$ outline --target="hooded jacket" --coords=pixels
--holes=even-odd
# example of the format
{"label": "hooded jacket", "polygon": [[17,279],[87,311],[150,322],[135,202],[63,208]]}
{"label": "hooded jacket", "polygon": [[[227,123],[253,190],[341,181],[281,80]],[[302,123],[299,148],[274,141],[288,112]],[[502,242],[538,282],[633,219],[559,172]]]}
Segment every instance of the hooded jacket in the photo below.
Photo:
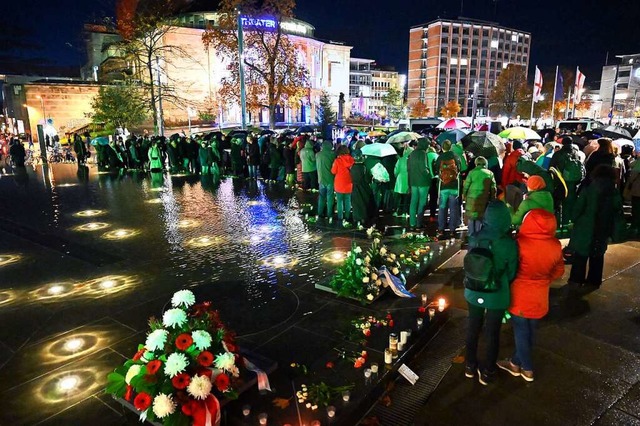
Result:
{"label": "hooded jacket", "polygon": [[521,149],[515,149],[505,158],[502,173],[502,179],[501,183],[503,188],[505,188],[509,185],[520,183],[524,183],[524,175],[517,170],[517,165],[518,161],[523,154],[524,156],[524,151]]}
{"label": "hooded jacket", "polygon": [[335,175],[334,186],[335,192],[345,194],[351,194],[353,187],[350,171],[350,169],[353,165],[355,161],[351,155],[345,154],[337,157],[333,163],[331,170],[331,174]]}
{"label": "hooded jacket", "polygon": [[432,176],[429,170],[427,159],[427,155],[428,143],[426,139],[423,138],[418,140],[417,146],[415,150],[411,152],[408,158],[407,168],[408,170],[408,182],[410,186],[423,187],[429,187],[431,184]]}
{"label": "hooded jacket", "polygon": [[315,153],[313,150],[313,141],[307,141],[303,149],[299,153],[301,161],[302,167],[302,173],[314,172],[317,170]]}
{"label": "hooded jacket", "polygon": [[517,246],[510,234],[511,218],[508,207],[503,202],[495,200],[489,203],[485,212],[483,220],[483,229],[473,237],[468,238],[470,248],[479,247],[490,247],[493,255],[495,276],[500,280],[500,289],[496,292],[491,293],[474,291],[465,288],[464,295],[468,303],[486,309],[503,310],[508,308],[510,304],[510,284],[516,275],[518,258]]}
{"label": "hooded jacket", "polygon": [[548,313],[549,307],[549,288],[552,281],[562,276],[564,272],[564,264],[561,244],[555,236],[557,224],[554,214],[541,209],[533,209],[525,217],[516,239],[518,247],[519,258],[517,275],[511,286],[511,303],[509,307],[509,312],[517,316],[532,319],[540,319]]}
{"label": "hooded jacket", "polygon": [[543,189],[529,192],[518,207],[517,211],[513,214],[512,223],[517,226],[523,223],[523,219],[528,212],[535,209],[542,209],[551,213],[554,213],[554,206],[553,197],[551,193]]}
{"label": "hooded jacket", "polygon": [[396,178],[394,189],[394,193],[405,194],[409,193],[410,188],[408,178],[408,161],[409,157],[413,150],[407,146],[404,150],[402,157],[399,158],[395,166],[393,174],[397,177]]}
{"label": "hooded jacket", "polygon": [[463,197],[465,201],[465,209],[467,218],[471,220],[477,220],[482,218],[487,205],[489,201],[495,198],[496,194],[496,184],[493,173],[485,167],[477,166],[470,171],[463,185]]}
{"label": "hooded jacket", "polygon": [[333,146],[331,141],[324,141],[322,145],[321,151],[316,154],[316,165],[318,174],[318,178],[319,184],[325,186],[334,184],[334,176],[331,172],[332,165],[336,157],[333,151]]}

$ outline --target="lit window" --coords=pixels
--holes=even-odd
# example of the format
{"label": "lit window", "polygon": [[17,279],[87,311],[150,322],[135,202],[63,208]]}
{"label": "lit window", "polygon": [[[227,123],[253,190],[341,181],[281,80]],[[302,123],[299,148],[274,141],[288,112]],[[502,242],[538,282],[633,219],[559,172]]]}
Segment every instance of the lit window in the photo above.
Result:
{"label": "lit window", "polygon": [[511,41],[516,42],[518,41],[518,35],[516,34],[512,34],[511,39]]}
{"label": "lit window", "polygon": [[466,58],[461,58],[460,61],[460,65],[465,66],[466,66],[468,62]]}
{"label": "lit window", "polygon": [[497,39],[493,39],[491,42],[491,48],[493,49],[497,49],[499,46],[499,41]]}
{"label": "lit window", "polygon": [[458,59],[456,58],[451,58],[451,65],[457,65],[458,63]]}

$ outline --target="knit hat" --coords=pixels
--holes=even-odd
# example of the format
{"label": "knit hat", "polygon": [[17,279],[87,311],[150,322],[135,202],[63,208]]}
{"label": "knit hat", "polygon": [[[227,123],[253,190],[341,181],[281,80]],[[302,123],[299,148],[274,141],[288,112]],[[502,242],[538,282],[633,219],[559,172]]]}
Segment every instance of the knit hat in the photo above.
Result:
{"label": "knit hat", "polygon": [[527,181],[527,187],[529,191],[535,191],[544,189],[546,186],[544,179],[539,176],[536,175],[529,177]]}

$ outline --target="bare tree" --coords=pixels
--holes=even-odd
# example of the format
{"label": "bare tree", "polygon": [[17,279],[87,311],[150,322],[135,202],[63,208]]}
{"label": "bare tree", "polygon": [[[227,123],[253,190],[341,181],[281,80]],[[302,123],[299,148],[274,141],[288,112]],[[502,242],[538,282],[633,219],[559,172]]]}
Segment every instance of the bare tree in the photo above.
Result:
{"label": "bare tree", "polygon": [[506,69],[502,71],[497,80],[496,85],[491,91],[490,98],[490,103],[496,107],[491,111],[505,114],[508,118],[507,125],[520,104],[526,104],[528,89],[526,79],[526,75],[524,67],[519,65],[509,64]]}
{"label": "bare tree", "polygon": [[275,127],[275,112],[277,105],[287,102],[292,98],[300,98],[308,93],[308,73],[306,67],[298,61],[296,45],[290,37],[283,32],[280,23],[293,16],[295,0],[265,0],[258,2],[254,0],[222,0],[219,8],[220,17],[215,28],[209,28],[203,35],[203,42],[206,48],[211,48],[219,55],[230,60],[229,75],[221,80],[223,96],[239,101],[240,89],[238,47],[237,15],[241,10],[243,15],[252,19],[262,16],[274,17],[276,26],[254,25],[244,30],[245,51],[242,59],[245,71],[247,103],[249,109],[269,108],[270,128]]}

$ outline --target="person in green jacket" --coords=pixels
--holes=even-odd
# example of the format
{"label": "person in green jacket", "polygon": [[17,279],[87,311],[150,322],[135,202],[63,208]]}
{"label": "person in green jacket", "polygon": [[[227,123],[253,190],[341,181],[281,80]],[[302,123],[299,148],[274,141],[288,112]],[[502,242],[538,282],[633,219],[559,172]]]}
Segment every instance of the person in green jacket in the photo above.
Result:
{"label": "person in green jacket", "polygon": [[462,167],[460,158],[452,149],[452,144],[450,140],[445,140],[442,145],[443,153],[438,157],[433,166],[434,171],[439,177],[439,199],[438,222],[438,236],[444,236],[447,225],[451,234],[455,232],[456,228],[460,225],[461,205],[459,197],[460,173]]}
{"label": "person in green jacket", "polygon": [[394,215],[404,217],[408,216],[409,210],[409,203],[407,199],[410,192],[410,188],[408,178],[408,162],[409,156],[413,150],[413,149],[406,145],[401,156],[396,163],[394,169],[394,174],[396,178],[394,189],[394,193],[398,201],[395,204],[399,207]]}
{"label": "person in green jacket", "polygon": [[546,184],[542,176],[529,176],[527,180],[527,188],[528,192],[523,200],[518,207],[517,211],[512,215],[512,224],[515,226],[519,226],[522,224],[524,217],[530,210],[537,209],[543,209],[553,214],[554,212],[554,204],[552,194],[546,190]]}
{"label": "person in green jacket", "polygon": [[158,140],[154,139],[151,147],[148,152],[148,154],[150,165],[149,167],[152,172],[157,172],[163,170],[162,158],[162,154],[158,145]]}
{"label": "person in green jacket", "polygon": [[481,230],[483,217],[488,203],[496,197],[496,182],[493,173],[487,167],[487,161],[485,157],[480,156],[475,159],[475,168],[470,171],[464,182],[462,196],[463,201],[465,201],[465,215],[467,220],[468,232],[468,236],[473,236]]}
{"label": "person in green jacket", "polygon": [[407,163],[408,177],[408,181],[411,192],[411,198],[409,216],[410,228],[422,227],[427,198],[431,184],[432,178],[428,165],[427,157],[428,141],[424,138],[418,139],[416,150],[410,153]]}
{"label": "person in green jacket", "polygon": [[316,154],[316,163],[319,187],[319,194],[317,212],[317,219],[324,216],[326,206],[326,216],[330,218],[333,214],[334,198],[334,176],[331,172],[331,169],[336,156],[333,150],[333,145],[331,141],[323,141],[321,151]]}
{"label": "person in green jacket", "polygon": [[270,169],[270,182],[276,183],[280,174],[280,169],[284,167],[284,161],[277,137],[272,136],[270,140],[269,155],[270,161],[269,165]]}
{"label": "person in green jacket", "polygon": [[[475,291],[465,288],[464,297],[468,304],[468,325],[466,339],[466,358],[465,377],[474,378],[477,372],[481,385],[487,385],[492,381],[497,369],[496,362],[498,357],[500,329],[505,311],[510,306],[510,284],[516,276],[518,265],[518,249],[516,241],[511,237],[511,217],[509,209],[502,201],[494,200],[488,205],[484,215],[482,229],[479,233],[469,239],[470,248],[480,247],[489,248],[492,253],[494,262],[494,277],[500,285],[497,292],[485,292]],[[484,363],[479,362],[477,354],[479,336],[483,328],[484,323],[486,343],[486,353]]]}
{"label": "person in green jacket", "polygon": [[317,177],[318,179],[315,153],[313,149],[313,141],[307,140],[303,149],[301,149],[299,154],[301,161],[303,180],[303,190],[313,190],[318,187]]}

